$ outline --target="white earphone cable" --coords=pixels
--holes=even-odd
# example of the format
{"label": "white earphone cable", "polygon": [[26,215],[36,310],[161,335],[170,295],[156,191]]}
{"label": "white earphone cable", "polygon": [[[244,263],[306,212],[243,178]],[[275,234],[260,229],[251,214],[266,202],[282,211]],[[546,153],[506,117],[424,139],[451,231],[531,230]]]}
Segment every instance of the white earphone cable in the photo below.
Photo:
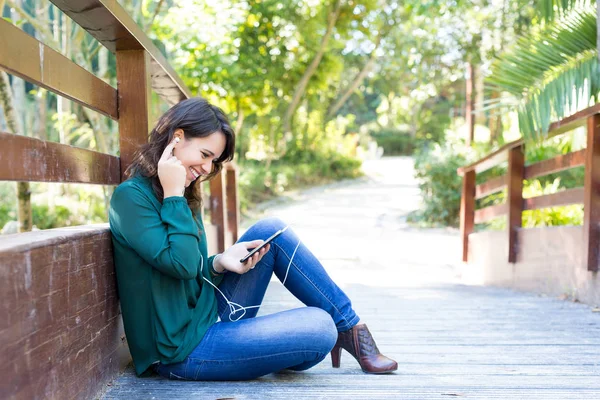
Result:
{"label": "white earphone cable", "polygon": [[[244,307],[237,303],[230,301],[223,293],[220,289],[209,280],[204,277],[202,278],[216,289],[223,297],[226,301],[230,308],[230,312],[229,319],[234,322],[242,318],[246,313],[247,309],[255,308],[259,308],[261,305],[250,306]],[[283,285],[285,285],[292,262],[298,248],[301,243],[299,240],[297,245],[293,252],[288,265],[285,276],[282,282]],[[242,309],[243,311],[241,315],[234,319],[233,316],[235,314]]]}

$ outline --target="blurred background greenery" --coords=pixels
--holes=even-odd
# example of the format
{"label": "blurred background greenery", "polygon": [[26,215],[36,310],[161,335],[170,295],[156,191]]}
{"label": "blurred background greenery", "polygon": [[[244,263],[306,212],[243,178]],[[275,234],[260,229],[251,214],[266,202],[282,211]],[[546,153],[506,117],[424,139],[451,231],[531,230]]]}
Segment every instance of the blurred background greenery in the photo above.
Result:
{"label": "blurred background greenery", "polygon": [[[544,140],[549,122],[596,103],[600,89],[597,50],[596,0],[387,0],[257,0],[249,1],[227,0],[121,0],[121,4],[150,37],[196,95],[203,96],[226,110],[237,133],[236,161],[240,170],[239,187],[242,211],[285,191],[360,176],[362,160],[382,156],[414,156],[417,177],[421,185],[424,207],[409,218],[419,226],[457,225],[461,180],[455,169],[518,137],[528,138],[527,158],[531,162],[585,146],[584,134],[578,131],[559,140]],[[45,90],[0,71],[0,130],[118,155],[118,128],[115,122]],[[46,0],[0,0],[2,17],[116,87],[115,57]],[[106,209],[113,187],[30,183],[33,225],[40,229],[107,221]],[[524,215],[525,226],[581,223],[581,206],[572,206],[528,212]],[[525,194],[533,196],[583,184],[583,171],[575,170],[526,183]],[[17,230],[17,185],[13,182],[0,182],[0,226],[6,234]],[[502,192],[480,201],[483,206],[503,201]],[[153,111],[155,118],[167,108],[154,96]],[[493,221],[484,227],[502,228],[502,221]],[[503,173],[502,166],[489,172],[487,177]]]}

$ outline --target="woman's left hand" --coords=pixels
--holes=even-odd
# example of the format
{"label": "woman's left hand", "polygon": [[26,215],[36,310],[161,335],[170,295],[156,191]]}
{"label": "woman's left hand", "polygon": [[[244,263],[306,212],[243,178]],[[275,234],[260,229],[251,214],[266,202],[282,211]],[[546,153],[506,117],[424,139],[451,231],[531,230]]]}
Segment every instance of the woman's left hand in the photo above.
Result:
{"label": "woman's left hand", "polygon": [[244,263],[240,263],[240,260],[248,254],[252,249],[261,245],[265,240],[255,240],[250,242],[240,242],[235,244],[223,252],[215,261],[218,264],[214,266],[216,270],[219,266],[226,270],[240,274],[243,274],[254,268],[261,259],[270,249],[270,243],[256,253]]}

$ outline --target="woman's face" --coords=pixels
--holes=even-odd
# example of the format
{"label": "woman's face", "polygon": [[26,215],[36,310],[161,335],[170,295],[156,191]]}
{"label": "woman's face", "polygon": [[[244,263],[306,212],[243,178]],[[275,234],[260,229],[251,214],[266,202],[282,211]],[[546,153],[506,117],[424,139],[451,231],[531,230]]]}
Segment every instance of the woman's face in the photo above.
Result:
{"label": "woman's face", "polygon": [[173,155],[179,159],[186,170],[186,181],[185,186],[187,187],[200,176],[207,175],[212,171],[213,161],[219,158],[225,149],[226,143],[226,136],[221,132],[216,132],[205,137],[198,137],[186,139],[181,129],[175,130],[174,137],[180,137],[180,142],[176,144],[173,151]]}

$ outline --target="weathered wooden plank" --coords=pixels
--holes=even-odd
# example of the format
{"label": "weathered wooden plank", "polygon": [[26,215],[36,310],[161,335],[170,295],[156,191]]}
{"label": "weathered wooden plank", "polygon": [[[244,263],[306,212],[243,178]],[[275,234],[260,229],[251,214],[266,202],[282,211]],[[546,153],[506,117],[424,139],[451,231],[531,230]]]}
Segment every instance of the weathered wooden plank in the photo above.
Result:
{"label": "weathered wooden plank", "polygon": [[490,220],[507,214],[508,210],[508,206],[505,202],[501,204],[495,205],[476,210],[474,216],[474,223],[481,223],[486,222]]}
{"label": "weathered wooden plank", "polygon": [[522,139],[520,139],[509,143],[505,145],[496,151],[475,162],[464,167],[458,168],[457,171],[458,175],[463,176],[466,172],[470,171],[474,171],[477,173],[483,172],[508,160],[508,151],[513,148],[521,146],[524,142]]}
{"label": "weathered wooden plank", "polygon": [[508,188],[507,201],[508,213],[507,217],[508,243],[508,262],[515,263],[517,258],[518,249],[517,236],[517,231],[522,227],[523,194],[522,194],[525,164],[524,153],[524,145],[511,148],[508,152],[508,179],[507,184]]}
{"label": "weathered wooden plank", "polygon": [[530,179],[562,171],[579,166],[585,165],[585,155],[586,149],[581,150],[566,154],[557,156],[551,159],[545,160],[526,166],[524,176],[525,179]]}
{"label": "weathered wooden plank", "polygon": [[35,39],[5,20],[0,19],[0,67],[8,72],[99,112],[116,120],[118,118],[116,90],[106,83],[59,53]]}
{"label": "weathered wooden plank", "polygon": [[227,226],[231,236],[231,244],[235,243],[238,239],[239,235],[238,233],[239,221],[239,210],[238,187],[237,183],[238,181],[238,173],[237,166],[232,163],[227,163],[225,168],[226,180],[226,191],[227,213]]}
{"label": "weathered wooden plank", "polygon": [[152,77],[152,87],[159,96],[172,106],[185,98],[191,97],[191,93],[181,79],[172,68],[161,53],[143,31],[119,4],[116,0],[50,0],[61,10],[113,53],[124,50],[145,50],[149,53],[151,60],[149,67]]}
{"label": "weathered wooden plank", "polygon": [[588,108],[578,112],[559,121],[552,123],[549,128],[549,132],[548,137],[556,136],[562,133],[570,131],[582,126],[585,126],[588,119],[595,115],[600,114],[600,102]]}
{"label": "weathered wooden plank", "polygon": [[501,191],[506,187],[507,183],[507,177],[508,176],[504,175],[499,177],[494,178],[482,184],[476,186],[475,198],[480,199],[497,192]]}
{"label": "weathered wooden plank", "polygon": [[460,220],[460,228],[463,252],[462,250],[462,258],[463,262],[468,262],[468,235],[473,232],[474,225],[476,222],[475,199],[475,177],[476,179],[475,171],[467,171],[463,177],[463,183],[461,197]]}
{"label": "weathered wooden plank", "polygon": [[144,49],[140,50],[119,50],[116,55],[119,102],[119,137],[121,168],[121,179],[126,180],[125,172],[134,159],[135,154],[139,147],[147,142],[151,124],[150,117],[151,102],[150,85],[149,56]]}
{"label": "weathered wooden plank", "polygon": [[574,204],[583,203],[584,197],[584,188],[573,188],[560,191],[560,192],[523,199],[523,210],[529,210]]}
{"label": "weathered wooden plank", "polygon": [[[548,133],[547,138],[553,137],[585,125],[588,119],[600,113],[600,103],[551,124]],[[523,138],[507,144],[496,151],[473,163],[457,169],[457,173],[462,177],[468,170],[475,170],[478,174],[493,167],[508,159],[508,151],[513,148],[524,144]]]}
{"label": "weathered wooden plank", "polygon": [[118,157],[93,151],[56,143],[43,141],[38,139],[0,132],[0,140],[2,147],[0,154],[0,180],[75,183],[85,183],[109,185],[116,185],[120,183],[120,175],[119,171],[120,161]]}
{"label": "weathered wooden plank", "polygon": [[210,180],[210,201],[211,223],[216,226],[217,232],[218,248],[218,252],[222,252],[225,250],[227,226],[228,220],[226,213],[227,198],[226,191],[225,171],[222,171],[221,173]]}
{"label": "weathered wooden plank", "polygon": [[21,399],[44,398],[91,398],[102,388],[103,382],[118,373],[130,360],[120,317],[112,255],[111,237],[107,225],[93,227],[68,228],[52,231],[31,232],[5,236],[0,243],[0,279],[2,286],[0,293],[0,341],[5,361],[0,368],[0,373],[11,378],[2,389],[2,398]]}
{"label": "weathered wooden plank", "polygon": [[600,222],[600,114],[596,114],[589,117],[587,121],[587,141],[585,169],[584,194],[584,217],[583,230],[584,232],[582,244],[584,249],[583,258],[587,271],[598,271],[600,239],[600,234],[598,230]]}

